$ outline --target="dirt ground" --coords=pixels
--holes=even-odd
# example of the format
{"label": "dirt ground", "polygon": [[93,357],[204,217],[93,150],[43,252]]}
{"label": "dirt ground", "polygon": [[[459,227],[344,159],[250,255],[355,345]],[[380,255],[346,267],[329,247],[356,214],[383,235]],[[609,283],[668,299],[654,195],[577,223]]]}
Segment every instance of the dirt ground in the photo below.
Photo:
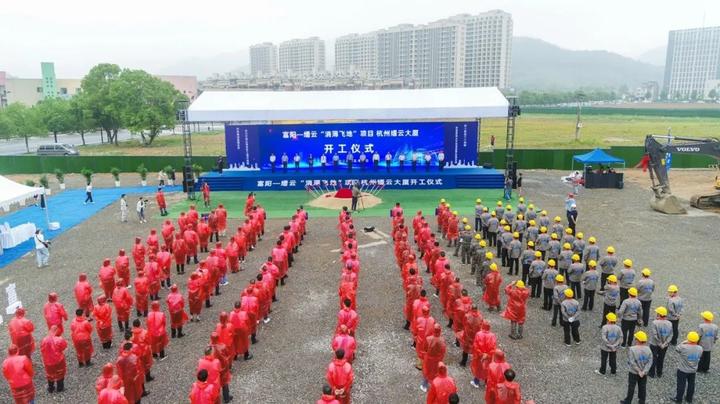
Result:
{"label": "dirt ground", "polygon": [[[701,170],[677,169],[670,171],[669,180],[672,193],[683,201],[688,202],[693,195],[716,193],[720,191],[715,189],[714,186],[716,177],[720,175],[720,171],[716,170]],[[624,171],[624,178],[626,183],[630,182],[645,187],[650,187],[650,183],[649,173],[638,169],[630,169]]]}
{"label": "dirt ground", "polygon": [[[314,402],[320,395],[326,367],[331,358],[330,344],[338,308],[337,287],[340,274],[338,237],[334,218],[310,218],[309,233],[290,273],[288,284],[278,290],[279,302],[273,305],[272,321],[259,329],[259,343],[250,347],[255,359],[235,362],[230,390],[238,403]],[[651,267],[657,287],[652,308],[665,303],[667,285],[677,284],[685,301],[685,315],[679,326],[683,335],[700,324],[699,312],[710,309],[720,316],[720,283],[717,244],[720,216],[707,212],[685,216],[665,216],[649,209],[650,192],[646,185],[629,179],[624,190],[583,190],[578,197],[579,227],[587,237],[595,235],[602,249],[613,244],[621,258],[633,258],[636,268]],[[355,227],[376,226],[377,233],[359,234],[361,270],[358,297],[360,320],[353,398],[356,403],[421,403],[426,396],[419,388],[421,376],[415,367],[409,332],[404,331],[402,283],[393,258],[387,217],[358,217]],[[591,403],[621,400],[625,394],[627,369],[624,351],[618,354],[618,377],[601,377],[592,372],[599,367],[599,332],[601,296],[597,296],[595,311],[581,313],[581,346],[564,347],[561,329],[550,327],[550,319],[537,300],[530,300],[524,340],[515,341],[508,338],[509,324],[496,313],[483,310],[516,372],[525,397],[540,403]],[[2,287],[13,282],[36,327],[36,342],[46,335],[41,311],[48,292],[57,291],[68,310],[74,307],[72,289],[78,273],[85,272],[97,284],[97,272],[103,257],[115,257],[119,248],[130,249],[133,236],[144,236],[161,222],[155,217],[147,224],[116,222],[113,209],[109,208],[54,240],[50,268],[36,269],[33,256],[27,256],[4,269],[0,275]],[[146,386],[151,394],[144,403],[186,403],[196,364],[220,311],[230,310],[242,287],[251,279],[270,250],[272,241],[286,221],[270,220],[265,240],[249,255],[242,273],[230,275],[230,283],[203,313],[201,322],[188,324],[189,337],[169,342],[168,359],[153,366],[154,381]],[[86,403],[95,402],[94,382],[104,363],[115,359],[117,347],[105,352],[95,339],[96,357],[91,368],[78,369],[72,346],[68,350],[67,392],[48,396],[39,353],[33,354],[37,402]],[[563,204],[568,188],[559,182],[560,172],[524,171],[525,197],[540,208],[564,217]],[[483,403],[483,391],[471,388],[469,368],[459,368],[460,350],[452,345],[450,329],[443,329],[449,347],[445,360],[458,385],[461,402]],[[675,389],[674,374],[677,354],[668,352],[665,377],[648,382],[648,403],[664,403]],[[695,403],[714,403],[720,394],[719,365],[716,357],[709,375],[698,375]],[[453,258],[453,267],[476,302],[480,295],[467,268]],[[0,383],[0,402],[11,402],[7,385]],[[435,318],[442,319],[438,299],[431,298]],[[185,293],[186,279],[173,275],[173,279]],[[7,332],[0,333],[0,347],[10,344]],[[470,194],[467,201],[450,201],[454,204],[474,204]],[[514,280],[503,272],[504,284]],[[427,206],[425,212],[432,216],[433,206]],[[121,340],[115,328],[115,345]]]}

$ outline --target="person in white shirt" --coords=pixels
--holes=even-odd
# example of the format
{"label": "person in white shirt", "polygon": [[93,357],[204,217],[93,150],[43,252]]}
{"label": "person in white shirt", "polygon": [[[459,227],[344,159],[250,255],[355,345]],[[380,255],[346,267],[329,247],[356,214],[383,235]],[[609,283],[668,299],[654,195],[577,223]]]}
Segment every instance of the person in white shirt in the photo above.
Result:
{"label": "person in white shirt", "polygon": [[274,153],[271,153],[269,159],[271,167],[271,171],[274,172],[275,172],[275,169],[276,157]]}
{"label": "person in white shirt", "polygon": [[399,165],[401,170],[405,169],[404,168],[404,164],[406,159],[406,155],[403,153],[401,153],[398,157]]}
{"label": "person in white shirt", "polygon": [[380,161],[380,155],[377,151],[373,154],[372,159],[373,167],[376,171],[379,167]]}
{"label": "person in white shirt", "polygon": [[322,154],[320,158],[320,161],[321,167],[324,171],[325,170],[327,163],[327,158],[325,154]]}
{"label": "person in white shirt", "polygon": [[138,217],[140,223],[146,223],[147,221],[145,218],[145,213],[146,201],[141,197],[140,197],[136,205],[136,210]]}
{"label": "person in white shirt", "polygon": [[281,157],[281,161],[283,169],[283,172],[287,172],[287,167],[289,159],[289,158],[285,152],[284,151]]}
{"label": "person in white shirt", "polygon": [[129,211],[125,193],[121,195],[120,206],[121,222],[127,222],[128,220],[128,213]]}
{"label": "person in white shirt", "polygon": [[430,168],[432,158],[430,153],[425,153],[424,156],[426,172],[430,170]]}
{"label": "person in white shirt", "polygon": [[392,161],[392,154],[388,151],[385,156],[385,159],[386,169],[389,173],[391,165]]}
{"label": "person in white shirt", "polygon": [[157,178],[158,182],[158,186],[163,186],[165,185],[165,181],[166,175],[164,171],[162,170],[161,169],[158,173]]}
{"label": "person in white shirt", "polygon": [[332,160],[334,168],[335,169],[337,169],[339,165],[339,157],[337,153],[336,153],[332,155]]}
{"label": "person in white shirt", "polygon": [[44,267],[49,265],[49,252],[48,247],[50,242],[45,240],[44,236],[41,230],[37,229],[35,233],[35,245],[37,264],[38,268]]}
{"label": "person in white shirt", "polygon": [[293,159],[294,161],[295,171],[298,171],[300,166],[301,158],[299,154],[297,153],[296,152]]}
{"label": "person in white shirt", "polygon": [[367,159],[365,154],[363,153],[361,153],[359,157],[359,165],[362,170],[364,170],[366,165]]}
{"label": "person in white shirt", "polygon": [[413,152],[411,155],[411,162],[412,170],[414,171],[416,170],[418,158],[420,157],[419,154],[421,153]]}
{"label": "person in white shirt", "polygon": [[86,198],[84,202],[84,204],[85,204],[89,203],[87,202],[94,203],[93,199],[92,194],[93,187],[92,187],[91,183],[88,182],[86,186]]}
{"label": "person in white shirt", "polygon": [[351,153],[347,153],[346,157],[346,161],[348,169],[348,171],[352,171],[353,161],[353,154]]}
{"label": "person in white shirt", "polygon": [[439,169],[442,170],[443,170],[445,165],[445,155],[443,151],[441,151],[438,153],[438,157]]}

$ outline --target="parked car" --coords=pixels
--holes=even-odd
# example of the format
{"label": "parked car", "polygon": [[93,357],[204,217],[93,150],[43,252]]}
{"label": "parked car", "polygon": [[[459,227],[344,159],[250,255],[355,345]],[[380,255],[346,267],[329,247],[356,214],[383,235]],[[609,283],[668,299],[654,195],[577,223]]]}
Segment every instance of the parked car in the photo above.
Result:
{"label": "parked car", "polygon": [[40,145],[36,152],[38,156],[60,156],[79,155],[78,151],[73,145],[67,144],[61,144],[58,143],[54,144]]}

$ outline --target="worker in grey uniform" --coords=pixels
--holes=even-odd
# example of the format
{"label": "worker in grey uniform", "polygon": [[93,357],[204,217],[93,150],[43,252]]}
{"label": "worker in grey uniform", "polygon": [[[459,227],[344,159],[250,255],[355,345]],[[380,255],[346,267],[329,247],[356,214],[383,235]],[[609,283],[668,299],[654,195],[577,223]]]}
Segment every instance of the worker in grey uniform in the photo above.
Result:
{"label": "worker in grey uniform", "polygon": [[637,325],[641,325],[642,311],[642,306],[637,297],[638,292],[636,288],[632,287],[628,291],[629,297],[623,301],[622,301],[617,313],[621,320],[621,328],[623,332],[623,347],[627,347],[631,342],[631,338],[634,334],[635,328]]}
{"label": "worker in grey uniform", "polygon": [[563,248],[559,255],[557,259],[559,272],[564,276],[567,276],[567,271],[569,267],[572,262],[572,257],[573,253],[572,252],[570,243],[566,243],[561,247]]}
{"label": "worker in grey uniform", "polygon": [[524,215],[525,217],[528,221],[537,219],[537,213],[533,204],[529,204],[528,207],[528,208]]}
{"label": "worker in grey uniform", "polygon": [[584,238],[584,234],[582,232],[578,232],[575,239],[572,244],[572,249],[574,253],[579,255],[581,261],[583,260],[583,256],[586,245]]}
{"label": "worker in grey uniform", "polygon": [[515,219],[516,215],[512,210],[512,206],[508,204],[505,209],[503,216],[503,217],[509,225],[512,225]]}
{"label": "worker in grey uniform", "polygon": [[671,322],[673,330],[673,336],[671,340],[671,345],[676,346],[679,333],[679,322],[682,315],[684,303],[678,292],[678,288],[675,284],[668,287],[668,299],[667,303],[668,315],[667,319]]}
{"label": "worker in grey uniform", "polygon": [[[484,261],[485,253],[487,252],[486,245],[486,241],[481,239],[480,239],[477,244],[473,252],[471,267],[471,275],[475,275],[481,268],[482,262]],[[474,238],[477,239],[477,236]]]}
{"label": "worker in grey uniform", "polygon": [[522,253],[522,244],[519,238],[521,233],[515,232],[512,235],[512,239],[508,246],[508,268],[508,275],[518,275],[519,273],[520,260],[519,260]]}
{"label": "worker in grey uniform", "polygon": [[501,259],[503,266],[509,266],[509,252],[510,244],[513,239],[513,234],[509,225],[505,225],[503,228],[503,232],[500,238],[502,240],[501,251],[500,250],[501,255]]}
{"label": "worker in grey uniform", "polygon": [[632,268],[633,264],[632,260],[626,258],[623,262],[623,266],[618,277],[619,284],[620,290],[621,303],[628,298],[628,291],[632,286],[633,288],[636,276],[634,269]]}
{"label": "worker in grey uniform", "polygon": [[[543,268],[544,269],[542,273],[543,301],[543,310],[548,311],[552,309],[553,301],[553,289],[557,284],[557,280],[562,278],[564,280],[563,276],[558,277],[558,272],[554,265],[548,265]],[[550,261],[554,264],[554,259]],[[559,301],[556,303],[559,304]]]}
{"label": "worker in grey uniform", "polygon": [[552,259],[557,260],[561,251],[561,246],[558,235],[556,233],[552,233],[550,242],[548,244],[548,248],[546,256],[547,260]]}
{"label": "worker in grey uniform", "polygon": [[617,265],[617,259],[614,255],[615,251],[614,247],[610,246],[606,250],[607,255],[601,257],[597,264],[600,266],[601,272],[601,290],[604,289],[607,279],[611,275],[615,274],[615,268]]}
{"label": "worker in grey uniform", "polygon": [[564,331],[564,342],[566,346],[570,346],[571,344],[570,338],[571,336],[576,345],[580,344],[579,326],[580,306],[578,301],[574,299],[574,295],[571,289],[565,289],[563,293],[564,299],[560,305],[561,313],[562,315],[561,320]]}
{"label": "worker in grey uniform", "polygon": [[535,259],[531,262],[529,270],[529,282],[531,286],[531,298],[539,298],[541,295],[541,278],[544,271],[546,267],[546,262],[542,259],[542,255],[540,251],[536,251],[534,254]]}
{"label": "worker in grey uniform", "polygon": [[480,232],[482,228],[482,220],[481,218],[484,208],[483,204],[482,206],[482,201],[479,197],[475,202],[475,206],[474,210],[475,212],[475,232]]}
{"label": "worker in grey uniform", "polygon": [[461,260],[462,264],[469,263],[469,258],[466,263],[466,257],[468,253],[471,242],[474,234],[470,225],[465,224],[460,232],[459,237],[459,241],[455,247],[454,256],[457,257],[459,252],[461,255]]}
{"label": "worker in grey uniform", "polygon": [[553,314],[551,324],[551,326],[557,326],[557,320],[559,316],[561,307],[560,307],[563,300],[564,291],[569,289],[565,283],[565,280],[563,276],[558,274],[555,278],[555,285],[552,292]]}
{"label": "worker in grey uniform", "polygon": [[481,287],[481,289],[484,288],[484,280],[487,274],[491,271],[490,267],[494,262],[497,266],[493,252],[488,251],[485,255],[485,259],[481,266],[480,271],[476,272],[476,285]]}
{"label": "worker in grey uniform", "polygon": [[637,281],[638,297],[643,307],[643,315],[642,319],[644,328],[648,326],[652,298],[652,294],[655,288],[654,281],[650,278],[651,272],[649,268],[644,268],[641,272],[642,277]]}
{"label": "worker in grey uniform", "polygon": [[522,253],[520,258],[520,262],[522,266],[521,280],[526,284],[529,284],[528,280],[529,272],[530,265],[534,259],[535,252],[534,247],[534,241],[527,241],[527,247]]}
{"label": "worker in grey uniform", "polygon": [[557,216],[553,219],[554,221],[550,229],[550,233],[554,233],[558,235],[558,239],[559,238],[564,234],[564,226],[561,221],[561,217]]}
{"label": "worker in grey uniform", "polygon": [[695,386],[695,378],[701,356],[703,349],[698,343],[700,338],[698,332],[692,331],[687,334],[687,339],[674,348],[679,355],[678,366],[676,374],[676,394],[671,400],[675,402],[682,402],[684,398],[688,403],[693,401]]}
{"label": "worker in grey uniform", "polygon": [[494,210],[496,216],[499,220],[503,218],[504,210],[505,210],[501,201],[499,201],[498,200],[497,205]]}
{"label": "worker in grey uniform", "polygon": [[488,220],[487,233],[488,247],[492,247],[496,245],[497,241],[497,235],[499,228],[499,221],[494,211],[491,213],[491,217]]}
{"label": "worker in grey uniform", "polygon": [[528,224],[526,220],[525,219],[523,214],[518,214],[515,221],[514,221],[512,226],[513,230],[513,232],[518,232],[519,234],[519,239],[522,243],[523,237],[528,226]]}
{"label": "worker in grey uniform", "polygon": [[588,264],[588,270],[584,271],[581,278],[581,283],[584,290],[582,311],[592,311],[594,306],[594,297],[599,284],[600,277],[596,270],[596,262],[592,259]]}
{"label": "worker in grey uniform", "polygon": [[617,285],[617,277],[613,274],[607,277],[607,282],[604,288],[601,293],[602,293],[604,297],[603,316],[602,322],[600,326],[604,325],[606,321],[605,315],[610,312],[614,312],[617,310],[617,306],[619,299],[619,288]]}
{"label": "worker in grey uniform", "polygon": [[577,299],[583,298],[581,283],[582,279],[582,276],[585,271],[584,265],[580,262],[580,258],[578,254],[573,254],[571,258],[572,262],[569,267],[567,273],[567,277],[569,282],[569,286],[574,292]]}
{"label": "worker in grey uniform", "polygon": [[536,224],[535,220],[529,220],[528,222],[528,226],[525,232],[525,238],[529,243],[529,241],[536,242],[539,234],[539,229]]}
{"label": "worker in grey uniform", "polygon": [[571,245],[571,247],[575,240],[575,237],[571,228],[565,228],[563,236],[562,234],[561,243],[563,244],[567,243]]}
{"label": "worker in grey uniform", "polygon": [[520,197],[518,200],[518,204],[516,206],[516,210],[517,214],[522,214],[524,215],[527,210],[527,204],[526,206],[524,197]]}
{"label": "worker in grey uniform", "polygon": [[586,265],[586,270],[588,265],[589,261],[593,260],[597,263],[599,262],[600,258],[599,248],[596,243],[596,238],[591,236],[588,240],[588,245],[586,246],[582,255],[582,258]]}
{"label": "worker in grey uniform", "polygon": [[540,229],[540,233],[537,238],[536,244],[536,248],[542,255],[542,259],[544,260],[547,254],[547,250],[549,249],[549,243],[551,240],[550,236],[547,232],[547,228],[543,226]]}
{"label": "worker in grey uniform", "polygon": [[718,326],[713,323],[713,313],[709,311],[705,311],[700,314],[704,321],[698,327],[698,332],[700,336],[700,345],[703,349],[702,355],[698,367],[698,372],[707,373],[710,368],[711,355],[714,345],[718,339]]}
{"label": "worker in grey uniform", "polygon": [[483,239],[487,240],[488,238],[488,229],[489,221],[492,216],[489,212],[487,207],[483,207],[483,210],[480,216],[481,221],[482,237]]}
{"label": "worker in grey uniform", "polygon": [[471,272],[472,270],[472,262],[474,258],[478,245],[477,243],[481,240],[480,234],[476,233],[470,238],[469,244],[465,251],[461,251],[463,262],[465,264],[471,265]]}
{"label": "worker in grey uniform", "polygon": [[542,210],[540,214],[540,218],[538,219],[537,220],[539,226],[542,227],[546,227],[546,228],[550,227],[551,222],[549,217],[547,215],[547,211],[543,210]]}
{"label": "worker in grey uniform", "polygon": [[605,375],[608,362],[609,359],[610,374],[616,375],[617,351],[622,341],[622,335],[621,328],[616,324],[617,318],[614,313],[608,313],[606,316],[607,324],[602,327],[601,332],[601,342],[600,346],[601,352],[601,364],[600,369],[595,371],[598,374]]}
{"label": "worker in grey uniform", "polygon": [[628,349],[627,359],[629,368],[628,386],[626,398],[620,403],[630,404],[634,396],[635,387],[638,386],[638,403],[645,404],[646,392],[647,376],[652,364],[652,353],[650,349],[647,345],[647,334],[641,330],[634,334],[635,344]]}
{"label": "worker in grey uniform", "polygon": [[660,306],[655,309],[656,318],[651,325],[651,335],[650,346],[653,356],[653,363],[649,373],[650,378],[658,377],[662,377],[665,356],[672,337],[672,325],[666,318],[668,312],[665,307]]}

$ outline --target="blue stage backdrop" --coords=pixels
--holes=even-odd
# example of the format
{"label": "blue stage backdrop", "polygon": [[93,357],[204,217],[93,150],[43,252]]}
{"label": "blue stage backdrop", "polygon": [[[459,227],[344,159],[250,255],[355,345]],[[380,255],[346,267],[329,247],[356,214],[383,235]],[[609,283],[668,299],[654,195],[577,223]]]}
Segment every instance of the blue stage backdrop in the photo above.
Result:
{"label": "blue stage backdrop", "polygon": [[275,153],[279,166],[283,152],[287,154],[291,167],[296,153],[300,154],[302,167],[308,167],[308,158],[312,155],[315,166],[320,166],[320,156],[324,154],[331,166],[333,154],[337,154],[343,166],[348,154],[352,153],[356,165],[362,153],[369,163],[376,150],[380,155],[381,164],[385,164],[386,153],[390,152],[393,157],[393,166],[397,166],[401,154],[405,155],[406,165],[410,165],[412,153],[431,153],[433,167],[438,164],[438,153],[443,150],[447,165],[475,165],[477,156],[478,121],[463,122],[408,122],[271,125],[226,125],[226,143],[227,163],[229,168],[251,168],[270,169],[270,154]]}

